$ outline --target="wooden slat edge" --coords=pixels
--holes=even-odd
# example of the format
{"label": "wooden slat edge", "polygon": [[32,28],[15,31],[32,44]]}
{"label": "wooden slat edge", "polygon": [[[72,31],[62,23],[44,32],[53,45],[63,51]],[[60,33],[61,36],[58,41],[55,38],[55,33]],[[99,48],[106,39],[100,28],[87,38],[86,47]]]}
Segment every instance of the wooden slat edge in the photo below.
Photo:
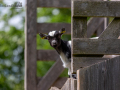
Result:
{"label": "wooden slat edge", "polygon": [[120,53],[120,40],[118,39],[74,39],[73,42],[73,47],[74,45],[73,49],[73,53],[74,55],[78,54],[85,55],[85,54],[88,55],[86,54],[94,55],[92,54],[97,55],[105,55],[103,54],[112,55],[119,55]]}
{"label": "wooden slat edge", "polygon": [[51,87],[50,90],[61,90],[56,87]]}
{"label": "wooden slat edge", "polygon": [[36,80],[36,55],[37,57],[36,48],[36,33],[37,27],[36,29],[37,23],[36,18],[37,14],[36,16],[37,12],[36,10],[37,6],[37,2],[34,0],[26,0],[27,4],[26,5],[26,23],[25,38],[25,81],[24,85],[25,83],[24,87],[25,85],[25,90],[36,90],[37,81]]}
{"label": "wooden slat edge", "polygon": [[52,87],[56,87],[60,89],[62,88],[62,87],[65,83],[67,79],[67,77],[60,77],[53,83]]}
{"label": "wooden slat edge", "polygon": [[77,79],[75,79],[71,78],[71,90],[77,90]]}
{"label": "wooden slat edge", "polygon": [[72,73],[76,73],[77,70],[80,69],[93,65],[104,61],[105,60],[109,59],[108,58],[94,57],[73,57],[72,69]]}
{"label": "wooden slat edge", "polygon": [[62,90],[71,90],[71,78],[68,78],[67,80],[61,89]]}
{"label": "wooden slat edge", "polygon": [[84,16],[85,17],[89,16],[87,17],[95,17],[93,16],[100,17],[120,17],[120,9],[119,11],[120,5],[120,1],[113,1],[115,2],[109,1],[91,1],[93,2],[89,1],[82,1],[77,0],[73,1],[73,7],[74,5],[73,10],[73,16],[76,17],[82,16],[83,17]]}

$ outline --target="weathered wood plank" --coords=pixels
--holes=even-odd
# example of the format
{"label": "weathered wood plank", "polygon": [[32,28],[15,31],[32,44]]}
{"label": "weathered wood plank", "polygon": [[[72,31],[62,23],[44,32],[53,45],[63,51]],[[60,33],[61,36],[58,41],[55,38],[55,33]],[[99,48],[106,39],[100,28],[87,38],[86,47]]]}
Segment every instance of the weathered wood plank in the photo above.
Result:
{"label": "weathered wood plank", "polygon": [[61,89],[67,80],[67,77],[60,77],[53,83],[52,87],[56,87],[60,89],[60,87]]}
{"label": "weathered wood plank", "polygon": [[[87,27],[87,37],[89,38],[93,35],[96,30],[99,31],[97,29],[102,26],[103,21],[104,23],[104,18],[93,17],[95,18],[91,18],[88,22]],[[100,32],[100,29],[99,30]]]}
{"label": "weathered wood plank", "polygon": [[51,87],[50,90],[61,90],[56,87]]}
{"label": "weathered wood plank", "polygon": [[71,78],[71,90],[77,90],[77,79],[75,79]]}
{"label": "weathered wood plank", "polygon": [[60,60],[56,61],[56,62],[50,69],[47,73],[42,79],[43,80],[40,80],[37,86],[37,90],[48,90],[51,86],[57,79],[64,69],[62,65],[62,64],[61,60]]}
{"label": "weathered wood plank", "polygon": [[73,57],[73,61],[74,60],[72,64],[72,73],[76,73],[77,70],[80,69],[93,65],[97,63],[102,62],[105,60],[107,60],[107,58],[97,57]]}
{"label": "weathered wood plank", "polygon": [[74,39],[73,42],[73,47],[74,45],[73,49],[73,53],[74,55],[77,54],[92,54],[90,55],[94,54],[97,55],[98,54],[102,54],[100,55],[104,54],[108,54],[106,55],[110,54],[111,56],[111,54],[116,55],[118,54],[119,56],[120,52],[120,40],[118,39],[104,39],[106,40],[102,39]]}
{"label": "weathered wood plank", "polygon": [[105,28],[104,23],[106,22],[103,22],[98,28],[96,32],[97,36],[99,37],[104,30]]}
{"label": "weathered wood plank", "polygon": [[52,0],[37,0],[37,6],[40,7],[48,7],[61,8],[71,8],[71,0],[54,0],[56,1]]}
{"label": "weathered wood plank", "polygon": [[87,17],[83,17],[85,18],[81,17],[77,18],[78,17],[73,17],[72,24],[72,38],[83,38],[87,37],[87,33],[86,35],[87,29]]}
{"label": "weathered wood plank", "polygon": [[85,68],[83,68],[77,71],[77,83],[78,89],[76,90],[119,90],[120,88],[120,71],[119,73],[120,69],[120,56],[115,58],[109,59],[104,61],[91,66],[89,66]]}
{"label": "weathered wood plank", "polygon": [[85,68],[83,68],[77,71],[77,90],[107,90],[105,89],[104,88],[104,80],[105,80],[104,76],[105,72],[104,74],[105,70],[105,61],[103,61],[103,62],[95,64],[96,65],[89,66]]}
{"label": "weathered wood plank", "polygon": [[105,82],[106,86],[105,84],[105,90],[119,90],[120,88],[120,56],[118,56],[118,57],[110,59],[111,60],[106,61],[106,69],[105,72],[106,70],[105,80],[106,78]]}
{"label": "weathered wood plank", "polygon": [[104,32],[100,35],[99,39],[111,39],[112,38],[117,39],[119,37],[120,33],[120,18],[115,18],[109,25]]}
{"label": "weathered wood plank", "polygon": [[87,17],[91,17],[89,16],[95,17],[93,16],[97,17],[95,16],[100,17],[120,17],[120,9],[119,11],[120,6],[120,2],[118,1],[111,2],[109,1],[103,1],[105,2],[101,1],[92,1],[94,2],[88,1],[82,1],[77,0],[73,1],[73,16],[76,17],[80,16],[84,17],[82,16]]}
{"label": "weathered wood plank", "polygon": [[27,1],[26,10],[26,23],[25,38],[25,90],[36,90],[37,81],[36,78],[36,59],[37,55],[36,50],[36,33],[37,31],[36,32],[37,27],[36,29],[37,24],[36,21],[37,23],[36,19],[36,15],[37,11],[36,10],[37,6],[37,2],[33,0],[27,0],[26,3]]}
{"label": "weathered wood plank", "polygon": [[71,79],[69,77],[66,82],[62,88],[60,89],[63,90],[71,90]]}
{"label": "weathered wood plank", "polygon": [[37,33],[48,33],[49,31],[56,30],[60,30],[61,28],[65,28],[66,29],[66,33],[64,34],[71,34],[71,24],[65,23],[37,23]]}
{"label": "weathered wood plank", "polygon": [[37,60],[44,61],[55,61],[61,58],[59,56],[58,54],[55,50],[37,50]]}

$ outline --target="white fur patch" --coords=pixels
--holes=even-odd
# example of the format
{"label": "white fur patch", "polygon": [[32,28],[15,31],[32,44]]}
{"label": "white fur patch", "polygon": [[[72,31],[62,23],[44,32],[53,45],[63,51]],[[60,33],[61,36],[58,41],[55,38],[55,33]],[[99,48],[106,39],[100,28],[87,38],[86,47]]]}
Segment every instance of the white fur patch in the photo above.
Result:
{"label": "white fur patch", "polygon": [[48,35],[53,36],[54,36],[54,35],[56,31],[51,31],[51,33],[50,31]]}
{"label": "white fur patch", "polygon": [[66,68],[70,68],[71,64],[69,60],[67,58],[64,53],[61,53],[60,56],[61,60],[63,63],[63,67]]}
{"label": "white fur patch", "polygon": [[71,41],[68,41],[68,42],[71,48]]}

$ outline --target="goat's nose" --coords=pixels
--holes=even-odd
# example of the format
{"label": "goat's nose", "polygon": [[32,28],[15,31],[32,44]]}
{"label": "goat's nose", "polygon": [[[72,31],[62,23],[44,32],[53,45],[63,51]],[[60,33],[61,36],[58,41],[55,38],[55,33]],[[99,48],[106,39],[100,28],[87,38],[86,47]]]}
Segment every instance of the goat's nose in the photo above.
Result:
{"label": "goat's nose", "polygon": [[56,45],[58,43],[54,42],[53,41],[53,45]]}
{"label": "goat's nose", "polygon": [[54,39],[52,42],[53,45],[56,45],[57,43]]}

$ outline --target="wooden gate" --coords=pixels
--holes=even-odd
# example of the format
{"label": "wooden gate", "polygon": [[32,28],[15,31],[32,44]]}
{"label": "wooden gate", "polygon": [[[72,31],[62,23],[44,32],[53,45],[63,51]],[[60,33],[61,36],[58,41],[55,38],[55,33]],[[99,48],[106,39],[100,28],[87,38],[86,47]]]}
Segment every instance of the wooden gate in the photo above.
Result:
{"label": "wooden gate", "polygon": [[[110,56],[106,56],[108,55],[120,55],[120,41],[118,38],[120,34],[120,2],[118,1],[95,1],[77,0],[73,0],[72,3],[72,29],[71,27],[72,33],[72,67],[72,73],[77,73],[77,79],[68,79],[63,88],[59,89],[55,87],[52,87],[51,90],[120,90],[120,56],[117,56],[113,58],[105,58]],[[89,37],[88,33],[87,17],[114,17],[113,21],[111,22],[102,34],[101,33],[98,39],[91,39],[87,38]],[[96,26],[94,23],[92,26]],[[104,58],[103,56],[104,54]]]}
{"label": "wooden gate", "polygon": [[[26,37],[25,44],[25,90],[48,90],[55,81],[58,80],[57,82],[65,81],[66,79],[61,78],[63,79],[58,78],[64,69],[63,70],[62,64],[57,53],[53,50],[36,50],[36,34],[40,32],[47,33],[49,32],[47,28],[49,28],[49,30],[55,29],[59,30],[60,28],[64,26],[67,31],[68,29],[67,34],[71,34],[69,33],[72,32],[72,40],[73,44],[72,51],[72,73],[76,73],[77,70],[77,80],[72,79],[68,79],[64,86],[63,85],[62,90],[76,90],[78,87],[78,90],[119,90],[119,80],[120,76],[119,69],[120,71],[119,64],[119,57],[118,57],[111,59],[101,58],[102,55],[107,54],[115,54],[119,55],[120,54],[119,49],[120,51],[120,43],[118,39],[120,27],[120,9],[119,11],[120,6],[120,2],[104,2],[100,0],[97,2],[93,1],[95,2],[85,1],[76,1],[78,0],[72,1],[72,28],[70,28],[70,24],[60,23],[62,24],[54,23],[55,24],[47,23],[37,23],[37,10],[36,12],[37,7],[49,7],[66,8],[70,8],[71,6],[71,1],[69,0],[56,0],[54,3],[54,0],[46,1],[48,0],[27,0],[26,13],[26,28],[25,33]],[[52,60],[56,61],[55,63],[41,80],[38,80],[37,76],[36,75],[36,60],[48,60],[46,61]],[[97,18],[99,17],[116,17],[113,21],[101,35],[101,33],[104,29],[104,18]],[[97,32],[98,37],[100,35],[99,39],[87,39],[92,36],[94,32]],[[87,17],[94,17],[92,18],[91,18],[87,23]],[[60,68],[58,69],[56,71],[56,68]],[[93,79],[93,76],[97,76],[95,77]],[[52,53],[54,53],[54,57],[53,55]],[[108,89],[108,85],[110,86]]]}

